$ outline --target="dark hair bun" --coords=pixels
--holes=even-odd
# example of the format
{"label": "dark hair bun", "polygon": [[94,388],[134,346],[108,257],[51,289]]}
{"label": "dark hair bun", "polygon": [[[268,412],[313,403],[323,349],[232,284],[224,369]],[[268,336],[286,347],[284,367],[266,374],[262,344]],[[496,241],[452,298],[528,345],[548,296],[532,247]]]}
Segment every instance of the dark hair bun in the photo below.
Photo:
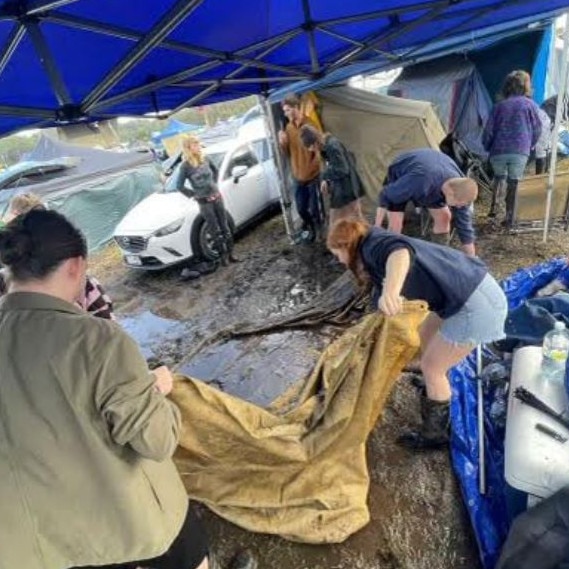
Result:
{"label": "dark hair bun", "polygon": [[9,267],[17,265],[30,259],[33,251],[33,245],[32,238],[28,231],[16,225],[10,226],[0,231],[0,262]]}

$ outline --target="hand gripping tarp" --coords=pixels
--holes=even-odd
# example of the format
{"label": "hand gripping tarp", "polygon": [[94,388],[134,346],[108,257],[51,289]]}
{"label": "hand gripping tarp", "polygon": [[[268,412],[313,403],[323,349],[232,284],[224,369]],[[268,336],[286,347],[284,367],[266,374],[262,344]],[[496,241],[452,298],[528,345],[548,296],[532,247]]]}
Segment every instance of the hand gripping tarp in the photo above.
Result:
{"label": "hand gripping tarp", "polygon": [[190,378],[178,377],[172,396],[183,413],[183,428],[176,460],[190,497],[198,500],[226,519],[248,530],[279,535],[292,540],[315,543],[340,542],[370,522],[367,501],[369,478],[365,453],[366,440],[381,414],[393,386],[405,365],[415,354],[419,345],[417,329],[428,311],[422,302],[408,302],[402,314],[392,318],[385,318],[377,312],[367,316],[344,333],[323,352],[313,372],[301,386],[286,393],[268,409],[258,407]]}

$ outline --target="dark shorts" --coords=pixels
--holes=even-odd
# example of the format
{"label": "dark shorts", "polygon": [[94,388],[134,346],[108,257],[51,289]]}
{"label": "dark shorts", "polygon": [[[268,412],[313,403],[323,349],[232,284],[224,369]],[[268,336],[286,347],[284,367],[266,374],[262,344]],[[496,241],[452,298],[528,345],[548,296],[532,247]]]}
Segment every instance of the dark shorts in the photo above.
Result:
{"label": "dark shorts", "polygon": [[208,554],[208,542],[206,534],[201,522],[195,513],[193,506],[190,503],[184,523],[180,532],[166,553],[156,558],[148,560],[141,560],[120,564],[106,565],[102,566],[82,567],[79,569],[135,569],[138,567],[152,567],[152,569],[195,569],[200,565]]}

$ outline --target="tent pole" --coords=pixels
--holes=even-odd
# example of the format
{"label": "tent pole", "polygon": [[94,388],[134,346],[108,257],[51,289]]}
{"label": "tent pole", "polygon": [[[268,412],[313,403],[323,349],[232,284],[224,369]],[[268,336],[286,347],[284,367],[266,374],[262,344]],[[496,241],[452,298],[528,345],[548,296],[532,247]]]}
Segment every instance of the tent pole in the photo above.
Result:
{"label": "tent pole", "polygon": [[295,231],[292,217],[290,193],[287,184],[287,178],[282,158],[281,150],[278,142],[277,129],[268,96],[257,96],[264,110],[265,118],[268,124],[270,136],[270,142],[272,149],[272,154],[276,165],[279,189],[280,201],[283,218],[287,235],[293,242]]}
{"label": "tent pole", "polygon": [[563,38],[563,48],[560,79],[557,97],[556,113],[552,137],[552,144],[551,159],[548,179],[544,225],[543,242],[546,243],[548,238],[553,191],[556,174],[556,169],[558,150],[557,146],[558,142],[561,119],[564,112],[565,102],[567,91],[568,56],[569,44],[569,13],[567,13],[565,18]]}

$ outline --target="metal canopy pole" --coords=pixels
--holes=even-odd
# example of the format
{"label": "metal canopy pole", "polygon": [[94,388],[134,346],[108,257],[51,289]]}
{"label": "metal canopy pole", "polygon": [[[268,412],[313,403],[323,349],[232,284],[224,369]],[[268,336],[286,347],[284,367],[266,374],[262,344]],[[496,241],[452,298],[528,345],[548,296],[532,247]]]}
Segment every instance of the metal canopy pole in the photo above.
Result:
{"label": "metal canopy pole", "polygon": [[25,34],[25,27],[17,22],[11,32],[5,45],[0,53],[0,73],[1,75],[6,66],[15,52],[18,46]]}
{"label": "metal canopy pole", "polygon": [[281,207],[286,232],[292,242],[294,239],[294,226],[292,217],[290,193],[287,184],[287,179],[277,135],[277,130],[268,96],[259,96],[264,112],[269,129],[272,152],[277,168],[279,191]]}
{"label": "metal canopy pole", "polygon": [[548,238],[553,192],[556,174],[556,168],[558,152],[557,146],[561,121],[564,110],[567,91],[568,56],[569,44],[569,13],[567,13],[564,26],[562,59],[560,75],[559,88],[557,96],[557,100],[555,120],[552,135],[552,144],[551,159],[548,179],[544,222],[543,243],[546,243]]}
{"label": "metal canopy pole", "polygon": [[141,60],[197,8],[201,5],[204,0],[178,0],[162,17],[158,23],[144,37],[103,79],[85,98],[83,103],[85,110],[89,110],[114,86],[131,70],[133,66]]}
{"label": "metal canopy pole", "polygon": [[72,104],[72,99],[67,88],[45,39],[39,27],[37,20],[25,19],[23,23],[30,37],[41,62],[47,74],[53,89],[59,105],[68,105]]}

